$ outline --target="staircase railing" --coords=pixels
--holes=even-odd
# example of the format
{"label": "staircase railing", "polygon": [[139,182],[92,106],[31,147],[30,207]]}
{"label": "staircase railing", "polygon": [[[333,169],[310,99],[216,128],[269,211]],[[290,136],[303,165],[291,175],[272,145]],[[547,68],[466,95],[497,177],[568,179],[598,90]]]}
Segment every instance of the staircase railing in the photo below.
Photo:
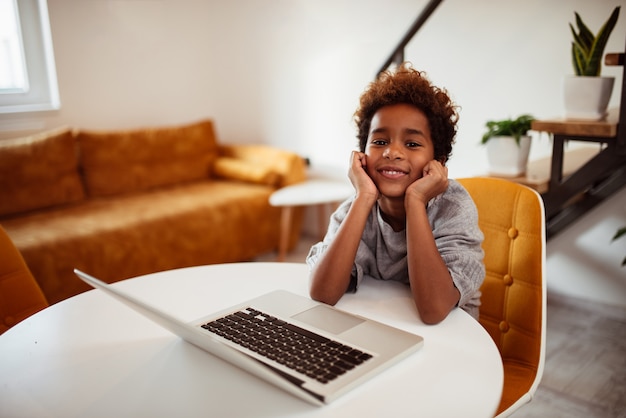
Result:
{"label": "staircase railing", "polygon": [[400,65],[404,60],[404,50],[406,46],[443,0],[431,0],[422,11],[400,42],[393,51],[380,69],[377,74],[378,75],[386,70],[393,64]]}

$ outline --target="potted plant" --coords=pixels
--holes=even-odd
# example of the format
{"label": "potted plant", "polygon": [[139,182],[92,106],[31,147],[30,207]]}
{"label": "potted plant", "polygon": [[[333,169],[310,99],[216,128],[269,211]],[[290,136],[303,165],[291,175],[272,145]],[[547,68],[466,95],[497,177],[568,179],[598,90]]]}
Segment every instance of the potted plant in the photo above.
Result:
{"label": "potted plant", "polygon": [[608,19],[595,36],[590,30],[576,11],[575,15],[577,31],[571,23],[569,24],[573,39],[571,47],[572,62],[575,75],[565,77],[563,87],[565,111],[565,117],[573,119],[599,120],[605,118],[614,83],[614,77],[601,77],[601,66],[605,48],[610,35],[614,28],[619,16],[620,6],[616,6]]}
{"label": "potted plant", "polygon": [[482,138],[481,143],[487,146],[487,154],[489,166],[489,172],[494,175],[510,177],[516,177],[525,173],[531,144],[531,139],[528,134],[534,117],[528,114],[524,114],[514,119],[506,119],[494,121],[487,121],[485,125],[487,129]]}

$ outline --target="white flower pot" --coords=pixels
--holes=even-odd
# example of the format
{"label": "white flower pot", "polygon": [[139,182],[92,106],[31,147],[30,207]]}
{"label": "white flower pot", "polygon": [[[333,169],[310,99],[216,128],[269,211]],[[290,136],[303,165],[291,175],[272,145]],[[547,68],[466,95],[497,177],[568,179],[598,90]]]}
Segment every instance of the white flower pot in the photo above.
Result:
{"label": "white flower pot", "polygon": [[614,83],[614,77],[571,76],[566,76],[563,80],[563,92],[565,112],[564,116],[568,119],[595,120],[600,120],[606,117],[608,106],[612,92]]}
{"label": "white flower pot", "polygon": [[531,136],[521,136],[519,146],[513,137],[507,136],[497,136],[489,139],[486,144],[489,167],[489,173],[494,175],[508,177],[516,177],[524,174],[526,171],[531,142]]}

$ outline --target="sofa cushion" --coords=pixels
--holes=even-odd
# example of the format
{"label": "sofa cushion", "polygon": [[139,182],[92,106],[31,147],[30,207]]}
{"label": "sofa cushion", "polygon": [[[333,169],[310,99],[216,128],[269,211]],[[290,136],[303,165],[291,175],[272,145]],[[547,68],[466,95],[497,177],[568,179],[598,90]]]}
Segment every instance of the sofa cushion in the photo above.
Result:
{"label": "sofa cushion", "polygon": [[89,289],[72,271],[77,268],[110,282],[159,271],[191,266],[249,260],[258,255],[272,251],[276,247],[279,236],[280,208],[269,206],[269,199],[273,188],[256,184],[217,180],[190,183],[174,187],[165,187],[146,192],[88,199],[79,205],[35,213],[6,221],[2,225],[20,251],[51,304]]}
{"label": "sofa cushion", "polygon": [[75,141],[69,128],[61,128],[27,137],[12,139],[0,140],[0,216],[10,215],[27,211],[75,202],[83,199],[85,195],[78,170],[78,163]]}
{"label": "sofa cushion", "polygon": [[217,155],[217,145],[211,120],[206,120],[178,127],[169,127],[138,129],[123,131],[105,131],[101,132],[77,131],[76,135],[80,146],[81,161],[87,192],[91,197],[128,193],[203,179],[210,177],[213,163]]}
{"label": "sofa cushion", "polygon": [[256,165],[244,160],[228,157],[220,157],[216,159],[214,167],[214,174],[218,177],[233,180],[265,185],[276,187],[281,179],[281,175],[269,164],[263,165]]}
{"label": "sofa cushion", "polygon": [[[219,153],[222,158],[233,159],[239,161],[238,167],[235,169],[232,164],[228,164],[232,170],[228,174],[221,172],[222,177],[235,179],[239,176],[238,180],[242,180],[256,182],[251,180],[255,175],[266,173],[275,173],[277,177],[275,186],[282,187],[300,182],[306,179],[306,169],[304,159],[295,153],[285,150],[262,144],[221,144],[219,147]],[[270,184],[269,181],[272,180],[269,174],[264,184]],[[250,171],[245,173],[245,167],[249,167]]]}

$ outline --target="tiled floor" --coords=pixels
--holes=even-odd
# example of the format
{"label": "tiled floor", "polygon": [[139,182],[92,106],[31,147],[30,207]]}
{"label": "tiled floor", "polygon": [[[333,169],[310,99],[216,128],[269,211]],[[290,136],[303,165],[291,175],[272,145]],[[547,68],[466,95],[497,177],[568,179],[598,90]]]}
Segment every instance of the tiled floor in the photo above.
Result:
{"label": "tiled floor", "polygon": [[[626,310],[551,294],[548,297],[547,337],[546,361],[543,378],[533,400],[513,414],[513,418],[614,418],[626,418]],[[287,257],[287,262],[304,262],[307,252],[315,240],[305,237]],[[274,252],[258,258],[257,261],[274,261],[277,256]]]}
{"label": "tiled floor", "polygon": [[549,294],[548,302],[546,363],[542,380],[533,400],[513,414],[513,418],[566,417],[570,418],[615,417],[626,417],[626,312],[620,309]]}

